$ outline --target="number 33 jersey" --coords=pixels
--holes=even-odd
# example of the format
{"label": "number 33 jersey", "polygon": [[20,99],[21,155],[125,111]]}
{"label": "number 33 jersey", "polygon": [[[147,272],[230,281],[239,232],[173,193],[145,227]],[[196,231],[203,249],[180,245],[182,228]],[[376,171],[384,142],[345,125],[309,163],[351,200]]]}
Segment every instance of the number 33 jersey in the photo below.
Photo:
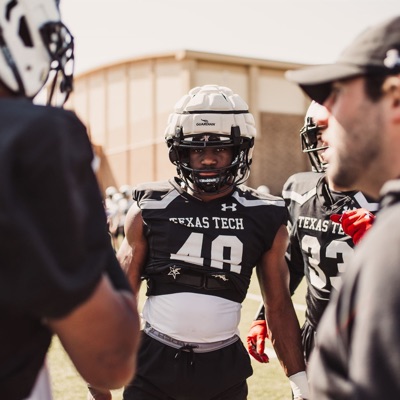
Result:
{"label": "number 33 jersey", "polygon": [[306,317],[315,329],[326,307],[332,290],[337,289],[341,282],[340,274],[344,272],[353,254],[353,240],[344,233],[340,224],[331,221],[329,216],[335,213],[340,214],[348,210],[363,208],[376,213],[378,205],[367,198],[363,193],[355,191],[337,192],[329,190],[324,173],[306,172],[296,174],[290,177],[285,184],[283,190],[283,195],[290,214],[288,225],[290,233],[290,243],[288,248],[287,257],[291,277],[290,286],[292,294],[304,276],[306,277],[307,285],[306,301],[307,305]]}
{"label": "number 33 jersey", "polygon": [[147,296],[153,296],[184,292],[188,292],[216,296],[239,303],[243,301],[246,295],[253,269],[259,261],[262,255],[270,249],[279,228],[287,223],[287,211],[283,199],[271,195],[263,194],[243,185],[236,187],[229,195],[208,202],[204,202],[188,194],[181,188],[178,177],[169,181],[144,184],[135,189],[133,197],[142,211],[145,233],[149,246],[149,255],[143,275],[148,285]]}

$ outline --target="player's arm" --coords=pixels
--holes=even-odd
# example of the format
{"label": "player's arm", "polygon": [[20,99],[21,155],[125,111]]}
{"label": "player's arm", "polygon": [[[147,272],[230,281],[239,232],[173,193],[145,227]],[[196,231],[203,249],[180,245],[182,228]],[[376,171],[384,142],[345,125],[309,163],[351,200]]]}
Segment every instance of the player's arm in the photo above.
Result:
{"label": "player's arm", "polygon": [[[134,203],[130,208],[127,214],[124,227],[125,231],[125,237],[122,242],[117,254],[117,257],[128,278],[134,293],[139,293],[140,285],[140,276],[146,261],[148,248],[146,239],[143,232],[143,221],[140,208]],[[104,392],[98,387],[94,385],[88,385],[89,390],[88,399],[92,400],[93,399],[107,400],[111,399],[111,393],[108,391]]]}
{"label": "player's arm", "polygon": [[50,319],[46,321],[51,330],[57,335],[78,371],[86,381],[95,386],[104,389],[114,389],[122,387],[130,381],[135,373],[136,357],[140,334],[139,329],[139,319],[136,300],[132,293],[128,291],[117,291],[107,276],[103,275],[91,296],[66,316],[62,318]]}
{"label": "player's arm", "polygon": [[[256,360],[262,363],[268,363],[269,359],[265,352],[265,341],[268,337],[268,331],[266,322],[264,302],[262,302],[250,327],[247,337],[247,348],[250,355]],[[287,263],[289,267],[290,279],[289,289],[291,296],[297,288],[304,276],[304,263],[300,249],[295,229],[289,229],[290,235],[290,243],[285,255]]]}
{"label": "player's arm", "polygon": [[276,353],[285,373],[289,378],[296,399],[304,398],[308,398],[308,388],[303,355],[299,323],[294,309],[289,290],[289,273],[285,258],[285,253],[288,242],[288,235],[286,227],[283,224],[279,229],[276,235],[271,249],[264,254],[257,268],[257,273],[265,306],[267,323],[269,330],[269,336],[274,347]]}
{"label": "player's arm", "polygon": [[289,270],[290,279],[289,282],[289,286],[290,294],[293,295],[295,291],[301,282],[304,277],[305,273],[304,261],[297,235],[295,231],[291,231],[289,245],[287,249],[285,257]]}
{"label": "player's arm", "polygon": [[122,267],[125,272],[134,291],[138,294],[141,280],[141,275],[144,268],[148,252],[148,245],[147,240],[144,234],[144,225],[140,208],[139,208],[135,202],[130,208],[127,214],[124,227],[125,231],[125,237],[122,242],[117,254],[117,257]]}

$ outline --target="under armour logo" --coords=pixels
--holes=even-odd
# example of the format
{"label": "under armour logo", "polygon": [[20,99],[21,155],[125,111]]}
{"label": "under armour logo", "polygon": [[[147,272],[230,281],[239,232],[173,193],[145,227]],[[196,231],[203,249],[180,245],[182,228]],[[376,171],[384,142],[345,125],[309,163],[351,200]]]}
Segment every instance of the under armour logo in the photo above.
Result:
{"label": "under armour logo", "polygon": [[174,279],[176,279],[177,275],[180,275],[180,272],[178,272],[182,269],[175,266],[171,266],[173,267],[169,267],[170,269],[170,273],[169,271],[168,275],[173,276]]}
{"label": "under armour logo", "polygon": [[237,204],[233,204],[229,206],[225,203],[221,205],[221,210],[223,211],[227,211],[227,209],[231,209],[233,211],[237,211]]}
{"label": "under armour logo", "polygon": [[201,141],[203,141],[208,142],[210,137],[210,135],[203,135],[200,140]]}

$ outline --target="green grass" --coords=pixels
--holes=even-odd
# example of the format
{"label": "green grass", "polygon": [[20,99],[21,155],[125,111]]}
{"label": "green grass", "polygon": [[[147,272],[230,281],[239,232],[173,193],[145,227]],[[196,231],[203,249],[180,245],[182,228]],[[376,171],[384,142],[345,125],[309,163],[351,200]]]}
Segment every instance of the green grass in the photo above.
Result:
{"label": "green grass", "polygon": [[[87,394],[86,385],[79,375],[61,346],[57,338],[54,338],[48,356],[48,360],[53,388],[54,400],[85,400]],[[249,392],[248,400],[290,400],[291,396],[290,387],[287,379],[280,365],[276,359],[271,359],[268,364],[261,364],[252,359],[252,364],[254,371],[253,377],[248,378]],[[247,332],[257,310],[259,302],[248,297],[243,304],[240,328],[241,337],[245,344]],[[305,304],[305,284],[303,282],[293,297],[294,303]],[[250,285],[249,293],[254,294],[260,294],[255,274]],[[122,390],[113,391],[113,400],[122,400]],[[304,312],[300,311],[297,312],[300,324],[304,322]],[[141,295],[141,305],[145,297]],[[269,341],[267,346],[271,347]]]}

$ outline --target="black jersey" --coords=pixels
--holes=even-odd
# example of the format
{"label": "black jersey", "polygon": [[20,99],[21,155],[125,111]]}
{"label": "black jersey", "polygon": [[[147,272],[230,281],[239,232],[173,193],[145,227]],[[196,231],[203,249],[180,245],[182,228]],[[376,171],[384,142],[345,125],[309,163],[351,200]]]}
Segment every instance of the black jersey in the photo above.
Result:
{"label": "black jersey", "polygon": [[42,319],[63,317],[90,295],[98,283],[103,271],[111,264],[120,269],[108,239],[105,215],[97,182],[91,167],[93,153],[84,126],[72,112],[51,107],[35,106],[29,101],[21,99],[0,99],[0,260],[0,310],[2,319],[0,333],[0,389],[1,397],[8,400],[21,399],[28,397],[45,357],[52,334]]}
{"label": "black jersey", "polygon": [[191,292],[219,296],[232,301],[242,302],[248,289],[253,268],[257,265],[262,255],[270,249],[279,228],[287,223],[287,212],[283,199],[258,192],[243,185],[236,187],[230,195],[207,202],[204,202],[186,193],[179,185],[179,180],[176,178],[169,181],[142,185],[135,190],[133,196],[141,209],[150,252],[144,275],[148,282],[148,295],[156,295],[183,292]]}
{"label": "black jersey", "polygon": [[325,174],[310,172],[296,174],[290,177],[285,184],[283,190],[283,196],[289,210],[290,219],[289,223],[290,239],[287,256],[291,277],[291,293],[295,290],[304,275],[307,281],[306,305],[307,303],[306,317],[315,329],[326,307],[333,289],[337,289],[341,281],[340,275],[345,269],[353,255],[353,240],[343,232],[341,225],[330,220],[330,215],[362,207],[372,212],[377,210],[378,204],[369,200],[360,192],[335,192],[328,189]]}
{"label": "black jersey", "polygon": [[353,399],[400,399],[400,342],[399,338],[400,326],[400,297],[399,293],[400,281],[400,180],[387,182],[382,191],[382,207],[379,211],[372,227],[357,247],[350,267],[343,276],[343,286],[334,295],[320,323],[318,344],[310,362],[310,379],[313,383],[314,398],[319,400],[338,399],[348,400]]}

